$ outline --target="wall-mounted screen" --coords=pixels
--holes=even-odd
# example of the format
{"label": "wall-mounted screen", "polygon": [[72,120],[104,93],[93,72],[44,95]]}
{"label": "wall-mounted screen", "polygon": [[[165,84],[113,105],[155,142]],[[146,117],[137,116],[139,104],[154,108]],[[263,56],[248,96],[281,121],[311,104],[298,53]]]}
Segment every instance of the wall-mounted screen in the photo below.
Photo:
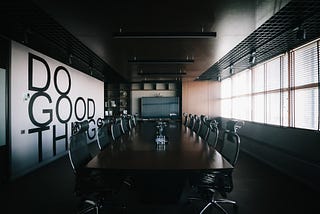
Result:
{"label": "wall-mounted screen", "polygon": [[180,107],[179,103],[180,98],[178,97],[142,97],[141,100],[141,117],[144,118],[179,118],[180,116]]}

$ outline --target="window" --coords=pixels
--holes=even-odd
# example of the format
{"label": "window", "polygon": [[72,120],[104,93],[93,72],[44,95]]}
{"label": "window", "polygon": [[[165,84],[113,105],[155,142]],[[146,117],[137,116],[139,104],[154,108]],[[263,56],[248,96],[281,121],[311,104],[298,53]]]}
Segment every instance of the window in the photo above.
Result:
{"label": "window", "polygon": [[252,96],[253,102],[252,121],[264,123],[265,119],[265,98],[264,94],[257,94]]}
{"label": "window", "polygon": [[224,117],[229,117],[241,119],[246,120],[251,120],[251,95],[250,97],[251,89],[251,70],[246,70],[226,79],[221,82],[221,115]]}
{"label": "window", "polygon": [[266,88],[266,120],[265,122],[269,124],[280,125],[280,120],[281,122],[280,115],[281,117],[280,110],[280,92],[281,84],[280,86],[281,78],[280,80],[281,74],[281,57],[278,57],[274,59],[265,63],[265,70],[266,82],[265,80]]}
{"label": "window", "polygon": [[301,48],[295,50],[291,52],[292,60],[292,71],[291,75],[292,85],[292,96],[294,113],[292,116],[293,121],[292,126],[296,127],[316,130],[319,129],[318,124],[318,116],[319,112],[318,110],[319,106],[318,102],[319,98],[318,93],[318,72],[319,64],[318,47],[318,42],[315,42]]}
{"label": "window", "polygon": [[251,70],[247,70],[243,71],[231,77],[232,87],[232,117],[235,118],[246,120],[250,120],[251,118],[251,95],[250,97],[251,89]]}
{"label": "window", "polygon": [[252,80],[253,78],[252,85],[252,121],[264,123],[265,119],[265,96],[264,92],[265,88],[265,81],[264,64],[257,66],[252,70]]}
{"label": "window", "polygon": [[231,78],[227,78],[221,82],[221,115],[224,117],[230,118],[231,116],[231,82]]}
{"label": "window", "polygon": [[319,40],[311,43],[265,62],[261,63],[250,69],[242,71],[226,79],[221,82],[221,116],[252,121],[262,123],[316,130],[319,130],[319,58]]}
{"label": "window", "polygon": [[314,129],[314,130],[318,129],[318,89],[316,88],[307,88],[305,89],[300,89],[295,91],[295,96],[294,103],[295,107],[294,122],[294,127],[304,128],[309,129]]}

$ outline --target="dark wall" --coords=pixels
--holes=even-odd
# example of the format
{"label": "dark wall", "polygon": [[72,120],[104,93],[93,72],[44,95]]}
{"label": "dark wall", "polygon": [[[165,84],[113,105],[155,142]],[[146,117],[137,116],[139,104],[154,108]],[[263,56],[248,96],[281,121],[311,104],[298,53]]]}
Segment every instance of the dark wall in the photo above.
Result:
{"label": "dark wall", "polygon": [[[320,133],[317,131],[267,125],[251,122],[245,122],[245,125],[239,130],[239,134],[241,137],[241,150],[251,155],[286,174],[291,176],[305,183],[313,188],[320,190],[320,157],[319,153],[320,149]],[[224,122],[226,119],[222,119]]]}
{"label": "dark wall", "polygon": [[1,34],[0,36],[0,67],[5,69],[7,70],[9,66],[9,55],[10,51],[9,53],[10,42],[6,39],[1,38]]}
{"label": "dark wall", "polygon": [[[7,180],[8,180],[9,174],[9,158],[8,153],[9,155],[8,148],[8,138],[9,134],[8,132],[8,128],[7,128],[6,139],[7,137],[6,142],[2,142],[0,145],[4,145],[5,146],[0,146],[0,183],[2,183]],[[10,47],[10,42],[7,40],[0,37],[0,68],[4,69],[8,71],[9,65],[9,59],[10,51],[9,53]],[[6,127],[9,127],[8,126],[8,80],[9,73],[7,72],[6,79],[7,85],[6,92],[7,96],[5,97],[6,103],[5,113],[6,117]],[[3,109],[0,110],[3,111]]]}

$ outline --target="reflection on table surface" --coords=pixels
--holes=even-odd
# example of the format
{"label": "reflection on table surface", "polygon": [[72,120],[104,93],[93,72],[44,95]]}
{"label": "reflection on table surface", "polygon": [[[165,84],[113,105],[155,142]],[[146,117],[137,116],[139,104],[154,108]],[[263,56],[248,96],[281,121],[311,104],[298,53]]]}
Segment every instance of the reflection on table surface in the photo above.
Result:
{"label": "reflection on table surface", "polygon": [[232,167],[218,152],[211,148],[189,129],[185,127],[178,122],[168,122],[162,133],[166,137],[168,141],[165,145],[157,146],[155,141],[157,134],[157,123],[148,121],[149,122],[140,122],[129,134],[123,135],[120,139],[109,146],[90,161],[86,166],[90,168],[96,168],[108,170],[193,170],[200,171],[211,170],[223,170],[232,169]]}

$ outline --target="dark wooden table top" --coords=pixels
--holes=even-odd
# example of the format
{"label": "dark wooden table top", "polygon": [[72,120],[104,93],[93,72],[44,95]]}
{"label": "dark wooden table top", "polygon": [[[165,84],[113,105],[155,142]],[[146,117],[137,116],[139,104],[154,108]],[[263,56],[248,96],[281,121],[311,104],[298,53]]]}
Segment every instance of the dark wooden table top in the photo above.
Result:
{"label": "dark wooden table top", "polygon": [[230,170],[233,168],[215,149],[211,148],[194,133],[190,129],[185,127],[178,122],[169,122],[165,128],[165,134],[168,138],[168,143],[163,147],[157,147],[155,141],[157,128],[156,127],[156,122],[139,122],[135,128],[131,130],[129,134],[123,135],[118,141],[111,144],[92,159],[85,167],[106,170],[135,171],[144,170],[148,170],[162,171],[166,170],[171,171],[201,171],[224,170]]}

